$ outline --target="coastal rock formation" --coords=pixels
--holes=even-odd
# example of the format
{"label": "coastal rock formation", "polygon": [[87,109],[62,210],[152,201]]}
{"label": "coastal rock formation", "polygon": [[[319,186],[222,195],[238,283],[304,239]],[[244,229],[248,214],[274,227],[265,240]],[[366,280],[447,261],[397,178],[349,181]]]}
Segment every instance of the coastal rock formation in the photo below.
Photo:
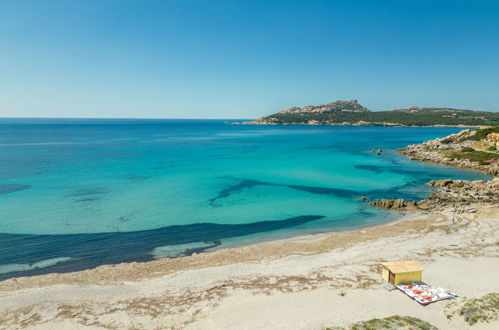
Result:
{"label": "coastal rock formation", "polygon": [[[445,137],[432,140],[419,144],[411,145],[397,151],[415,160],[443,164],[455,167],[474,169],[493,176],[499,175],[499,165],[496,159],[499,155],[490,144],[490,137],[494,141],[498,127],[472,131],[468,129]],[[476,206],[487,204],[495,206],[499,204],[499,176],[489,181],[478,180],[474,181],[446,179],[429,181],[428,185],[437,188],[426,199],[419,201],[406,201],[402,199],[383,199],[369,203],[370,205],[390,210],[405,211],[423,210],[438,211],[453,209],[468,213],[478,212]],[[472,147],[483,148],[477,151]]]}
{"label": "coastal rock formation", "polygon": [[481,203],[494,203],[499,205],[499,178],[495,178],[491,181],[475,180],[477,181],[458,180],[434,180],[429,182],[427,185],[441,187],[429,196],[429,200],[437,204],[443,204],[456,203],[461,205],[480,202]]}
{"label": "coastal rock formation", "polygon": [[385,209],[399,211],[409,211],[426,210],[430,209],[434,206],[432,202],[428,200],[414,201],[406,201],[403,199],[381,199],[376,201],[370,202],[369,205]]}
{"label": "coastal rock formation", "polygon": [[[468,148],[473,149],[469,146],[477,142],[471,138],[476,135],[478,131],[472,131],[468,129],[445,137],[428,141],[418,144],[410,145],[397,151],[402,154],[406,155],[411,159],[426,162],[437,163],[459,168],[467,168],[477,170],[488,175],[499,176],[499,153],[487,150],[473,150],[473,152],[463,152],[464,148]],[[486,142],[485,138],[483,141]]]}
{"label": "coastal rock formation", "polygon": [[[411,211],[422,210],[437,211],[450,206],[458,207],[464,207],[474,203],[483,203],[499,205],[499,177],[489,181],[478,180],[474,181],[445,179],[446,180],[435,180],[428,182],[428,186],[440,187],[435,191],[426,199],[419,201],[406,201],[403,199],[383,199],[375,201],[369,203],[369,205],[390,210],[403,211]],[[473,212],[477,209],[467,207],[466,212]]]}
{"label": "coastal rock formation", "polygon": [[485,139],[491,142],[497,146],[499,146],[499,133],[489,133]]}
{"label": "coastal rock formation", "polygon": [[321,105],[316,106],[312,105],[308,105],[300,108],[298,107],[293,107],[289,109],[277,112],[280,114],[295,113],[321,113],[338,111],[357,112],[369,112],[369,109],[359,104],[357,100],[342,100],[336,101]]}
{"label": "coastal rock formation", "polygon": [[408,202],[410,201],[406,201],[403,199],[381,199],[381,200],[370,202],[369,205],[381,208],[392,210],[399,210],[397,211],[406,210],[417,210],[418,208],[418,202],[414,201]]}
{"label": "coastal rock formation", "polygon": [[[369,109],[359,104],[357,100],[340,100],[316,106],[312,105],[307,105],[303,107],[292,107],[288,109],[279,111],[273,116],[265,117],[263,117],[255,121],[249,121],[243,122],[243,124],[262,125],[296,124],[311,125],[322,125],[326,123],[322,120],[301,118],[298,122],[283,122],[274,116],[285,116],[301,115],[305,116],[312,115],[312,116],[316,115],[331,114],[339,112],[355,113],[364,112],[370,112]],[[343,123],[346,125],[355,125],[355,123],[351,123]]]}

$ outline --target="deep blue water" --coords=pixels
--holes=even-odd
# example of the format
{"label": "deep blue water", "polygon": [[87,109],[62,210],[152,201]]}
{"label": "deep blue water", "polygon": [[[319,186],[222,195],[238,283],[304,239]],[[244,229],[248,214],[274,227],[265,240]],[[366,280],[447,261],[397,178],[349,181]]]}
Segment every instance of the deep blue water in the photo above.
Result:
{"label": "deep blue water", "polygon": [[416,162],[391,152],[375,155],[369,151],[374,148],[393,149],[458,132],[456,128],[416,128],[284,126],[253,126],[224,124],[224,120],[136,120],[0,119],[0,279],[16,276],[79,270],[101,265],[132,261],[145,261],[167,256],[181,256],[216,248],[307,233],[357,228],[387,222],[393,214],[370,207],[357,197],[421,199],[431,191],[424,183],[432,179],[446,178],[485,179],[484,175],[475,172]]}

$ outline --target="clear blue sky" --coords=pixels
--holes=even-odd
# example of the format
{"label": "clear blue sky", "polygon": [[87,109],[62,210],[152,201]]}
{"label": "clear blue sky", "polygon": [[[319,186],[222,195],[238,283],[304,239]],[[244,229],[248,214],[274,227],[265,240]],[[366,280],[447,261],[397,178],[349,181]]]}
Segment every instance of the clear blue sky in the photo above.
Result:
{"label": "clear blue sky", "polygon": [[459,0],[333,1],[285,1],[269,0],[227,1],[189,0],[167,1],[83,0],[51,1],[0,0],[0,116],[47,117],[142,117],[165,118],[254,118],[292,106],[324,103],[339,99],[356,99],[374,111],[412,106],[444,106],[499,111],[499,1]]}

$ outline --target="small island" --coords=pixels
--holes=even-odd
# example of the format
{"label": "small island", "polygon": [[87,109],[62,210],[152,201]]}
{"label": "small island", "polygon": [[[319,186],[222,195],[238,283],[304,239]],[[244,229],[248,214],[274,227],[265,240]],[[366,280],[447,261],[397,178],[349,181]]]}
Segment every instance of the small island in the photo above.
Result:
{"label": "small island", "polygon": [[473,127],[492,126],[499,125],[499,112],[493,112],[431,107],[426,108],[412,107],[405,109],[398,109],[387,111],[372,111],[358,103],[358,100],[340,100],[317,106],[309,105],[302,107],[293,107],[259,119],[254,121],[247,121],[243,124],[256,125],[334,125],[357,126],[393,126],[397,127],[404,126],[442,126]]}

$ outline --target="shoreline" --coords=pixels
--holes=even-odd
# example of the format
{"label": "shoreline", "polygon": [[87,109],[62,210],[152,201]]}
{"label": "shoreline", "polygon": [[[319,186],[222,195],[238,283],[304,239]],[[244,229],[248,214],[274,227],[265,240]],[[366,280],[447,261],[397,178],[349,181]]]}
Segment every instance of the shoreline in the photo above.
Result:
{"label": "shoreline", "polygon": [[406,128],[445,128],[443,127],[452,128],[475,128],[480,129],[493,127],[489,125],[464,125],[460,124],[456,125],[404,125],[395,123],[373,124],[364,124],[348,123],[344,124],[340,123],[324,124],[293,123],[287,123],[279,124],[267,122],[265,123],[260,123],[255,121],[233,122],[228,122],[228,124],[235,125],[246,125],[269,126],[326,126],[359,127],[373,127]]}
{"label": "shoreline", "polygon": [[[277,242],[282,242],[295,239],[301,240],[303,238],[310,237],[334,235],[339,233],[348,232],[379,226],[396,222],[415,212],[402,210],[401,212],[393,212],[385,211],[374,216],[369,217],[370,220],[366,223],[347,227],[305,228],[288,231],[266,232],[258,234],[250,234],[245,236],[228,238],[216,245],[208,246],[211,241],[203,242],[207,247],[197,252],[191,254],[170,256],[166,255],[158,257],[145,261],[137,261],[131,260],[110,264],[103,263],[96,266],[91,266],[87,268],[61,271],[48,271],[37,274],[29,275],[16,275],[9,277],[0,278],[0,292],[2,282],[16,279],[38,277],[59,274],[69,274],[89,271],[106,266],[119,268],[119,265],[134,264],[140,265],[150,263],[164,259],[172,259],[187,258],[194,255],[207,254],[223,250],[242,248],[242,247]],[[153,249],[150,255],[156,255]],[[363,205],[368,206],[367,199]],[[6,275],[9,273],[3,273],[2,275]],[[161,255],[160,251],[157,255]]]}
{"label": "shoreline", "polygon": [[[107,284],[131,279],[138,280],[145,278],[150,278],[150,276],[137,271],[141,268],[149,268],[154,270],[154,275],[159,277],[173,272],[196,269],[198,267],[203,267],[215,265],[222,265],[228,263],[261,261],[261,258],[280,258],[299,253],[312,254],[322,253],[339,247],[335,244],[329,247],[322,245],[317,247],[311,243],[322,240],[330,241],[338,237],[339,245],[355,244],[349,240],[360,233],[364,234],[366,230],[377,232],[382,231],[390,226],[417,220],[422,217],[430,214],[421,214],[420,212],[403,210],[391,215],[392,219],[386,222],[360,228],[328,231],[295,235],[289,237],[272,239],[246,244],[239,245],[227,247],[216,248],[187,256],[175,257],[165,257],[143,262],[125,262],[117,264],[106,264],[93,268],[71,272],[43,274],[39,275],[14,277],[0,281],[0,292],[13,289],[29,288],[38,285],[46,286],[64,284],[74,284],[73,280],[77,279],[79,284]],[[108,278],[99,276],[109,271],[114,272],[118,275]],[[88,275],[88,281],[80,275]],[[365,236],[359,235],[360,242]],[[163,272],[163,268],[167,266],[168,270]],[[309,244],[303,251],[300,249]],[[273,252],[268,254],[267,249]],[[130,273],[136,274],[130,277]],[[252,253],[246,254],[247,250]]]}
{"label": "shoreline", "polygon": [[[493,205],[480,205],[477,213],[454,215],[452,211],[433,213],[416,212],[391,223],[367,228],[331,234],[317,234],[199,254],[187,257],[146,262],[103,266],[80,272],[15,278],[0,282],[0,324],[31,326],[41,329],[124,327],[183,329],[286,328],[306,329],[330,326],[343,326],[372,317],[384,317],[399,313],[416,316],[444,329],[466,329],[465,323],[458,318],[448,319],[445,313],[455,302],[441,302],[423,308],[402,294],[383,290],[379,267],[381,261],[408,258],[422,264],[425,270],[423,279],[431,284],[445,287],[467,297],[474,298],[492,291],[499,291],[499,285],[493,276],[499,269],[497,262],[497,233],[499,229],[499,209]],[[475,281],[467,281],[470,272],[479,269],[488,270],[475,276]],[[287,306],[291,311],[275,314],[278,306]],[[481,329],[493,329],[498,323],[491,323]],[[338,310],[324,309],[319,306],[334,306]],[[303,303],[312,304],[313,310],[307,310]],[[380,299],[386,305],[376,303]]]}
{"label": "shoreline", "polygon": [[200,253],[208,253],[217,251],[223,249],[227,249],[238,248],[246,246],[262,244],[297,239],[301,240],[301,239],[309,237],[318,237],[338,234],[346,232],[351,232],[368,228],[386,225],[400,221],[417,212],[403,210],[399,212],[387,212],[383,217],[379,216],[375,217],[377,219],[383,220],[374,224],[370,224],[353,228],[345,228],[339,229],[333,228],[309,229],[305,229],[294,232],[288,232],[276,234],[267,234],[260,237],[250,238],[246,240],[235,240],[234,242],[223,244],[219,247],[215,247],[202,252]]}

